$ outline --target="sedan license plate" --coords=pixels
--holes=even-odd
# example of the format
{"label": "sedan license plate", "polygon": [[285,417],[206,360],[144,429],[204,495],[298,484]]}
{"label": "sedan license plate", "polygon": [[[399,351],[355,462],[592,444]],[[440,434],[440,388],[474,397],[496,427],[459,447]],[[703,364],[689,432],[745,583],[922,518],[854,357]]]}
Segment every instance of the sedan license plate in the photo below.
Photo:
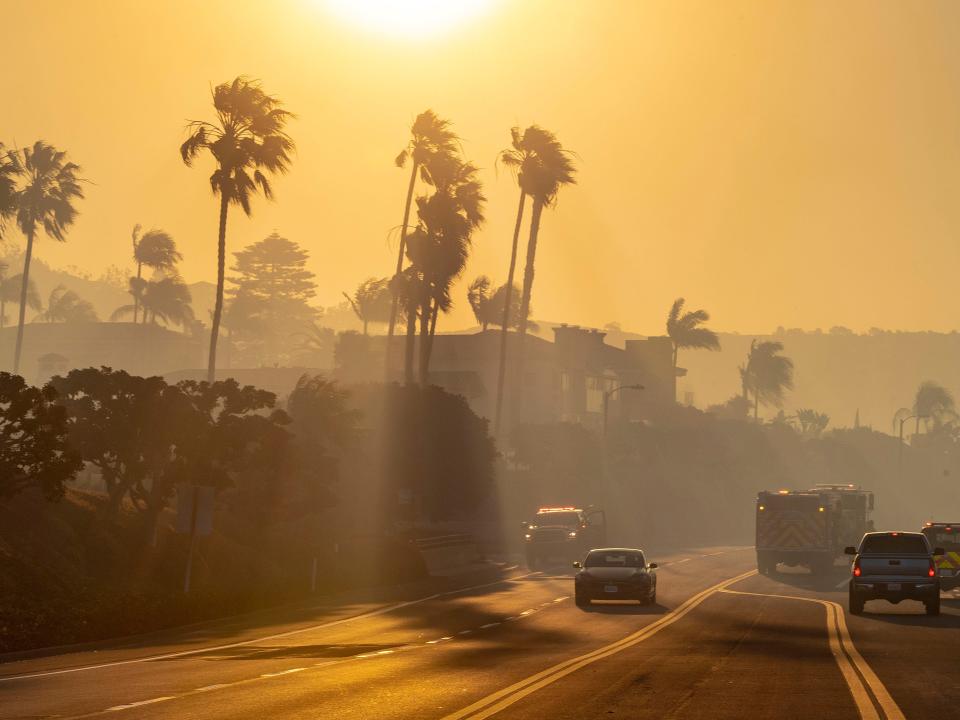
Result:
{"label": "sedan license plate", "polygon": [[902,587],[901,583],[888,583],[886,587],[888,591],[901,591]]}
{"label": "sedan license plate", "polygon": [[614,585],[606,585],[604,588],[605,592],[611,593],[615,593],[618,592],[618,586]]}

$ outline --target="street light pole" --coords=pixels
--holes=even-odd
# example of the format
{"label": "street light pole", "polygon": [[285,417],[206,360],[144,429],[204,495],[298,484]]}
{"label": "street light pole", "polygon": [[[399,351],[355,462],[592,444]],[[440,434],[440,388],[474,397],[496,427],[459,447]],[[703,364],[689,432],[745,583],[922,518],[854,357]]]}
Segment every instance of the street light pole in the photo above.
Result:
{"label": "street light pole", "polygon": [[602,432],[605,438],[607,434],[608,422],[608,410],[609,400],[612,395],[624,389],[643,390],[646,388],[642,385],[638,383],[636,384],[631,384],[621,385],[604,392],[603,395],[603,417]]}

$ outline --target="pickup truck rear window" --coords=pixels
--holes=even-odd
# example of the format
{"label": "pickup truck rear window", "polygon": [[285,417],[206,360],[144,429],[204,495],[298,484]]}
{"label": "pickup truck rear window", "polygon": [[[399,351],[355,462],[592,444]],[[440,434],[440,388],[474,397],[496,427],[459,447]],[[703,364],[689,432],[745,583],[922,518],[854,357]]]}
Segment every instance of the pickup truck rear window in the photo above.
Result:
{"label": "pickup truck rear window", "polygon": [[867,554],[929,554],[929,550],[922,536],[912,535],[877,535],[865,538],[860,552]]}

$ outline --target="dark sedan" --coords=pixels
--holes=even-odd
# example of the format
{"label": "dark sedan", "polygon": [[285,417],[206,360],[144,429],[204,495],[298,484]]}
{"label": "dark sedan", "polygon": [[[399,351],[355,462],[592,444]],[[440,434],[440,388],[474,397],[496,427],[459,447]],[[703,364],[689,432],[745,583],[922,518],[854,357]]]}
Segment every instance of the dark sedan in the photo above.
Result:
{"label": "dark sedan", "polygon": [[588,606],[593,600],[635,600],[645,605],[653,604],[656,600],[657,580],[656,563],[647,563],[642,550],[626,548],[591,549],[582,562],[575,562],[573,566],[580,570],[575,577],[575,601],[577,606],[582,607]]}

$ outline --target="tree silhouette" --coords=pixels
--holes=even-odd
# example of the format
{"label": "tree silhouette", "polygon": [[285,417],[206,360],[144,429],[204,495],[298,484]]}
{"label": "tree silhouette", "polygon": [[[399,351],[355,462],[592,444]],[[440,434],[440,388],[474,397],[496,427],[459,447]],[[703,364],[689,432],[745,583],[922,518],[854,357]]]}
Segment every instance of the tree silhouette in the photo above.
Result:
{"label": "tree silhouette", "polygon": [[793,389],[793,372],[794,366],[792,360],[782,355],[783,344],[777,341],[758,342],[753,340],[745,365],[739,367],[744,400],[749,400],[749,394],[753,394],[754,419],[758,420],[758,410],[759,404],[782,407],[785,391]]}
{"label": "tree silhouette", "polygon": [[261,342],[270,361],[275,362],[286,348],[286,341],[316,318],[318,311],[308,304],[315,295],[316,284],[313,273],[305,267],[310,255],[298,244],[274,233],[266,238],[235,253],[234,275],[228,280],[233,287],[227,292],[231,296],[242,295],[249,307],[248,314],[258,317],[259,331],[257,340]]}
{"label": "tree silhouette", "polygon": [[142,269],[145,265],[155,271],[170,272],[174,270],[178,262],[182,259],[182,255],[177,251],[175,242],[169,234],[162,230],[153,229],[140,236],[141,227],[138,223],[133,229],[131,234],[133,249],[133,257],[137,267],[137,273],[136,278],[130,278],[130,293],[134,297],[133,316],[133,323],[137,322],[140,303],[146,289],[142,277]]}
{"label": "tree silhouette", "polygon": [[[191,304],[192,298],[189,288],[178,274],[145,283],[140,302],[143,312],[143,322],[156,324],[158,320],[166,324],[172,324],[187,329],[191,326],[195,319]],[[111,321],[131,313],[136,313],[137,305],[126,305],[117,309],[111,316]]]}
{"label": "tree silhouette", "polygon": [[231,204],[238,205],[248,217],[251,213],[251,197],[259,190],[268,200],[274,196],[268,175],[287,172],[294,143],[284,130],[292,114],[283,108],[278,99],[265,93],[258,82],[240,76],[231,82],[218,85],[213,91],[212,96],[217,122],[193,121],[188,125],[189,138],[180,146],[181,158],[189,167],[203,150],[209,150],[217,166],[210,178],[211,189],[220,199],[217,284],[215,306],[212,320],[208,366],[208,381],[213,382],[216,370],[216,353],[223,308],[226,253],[226,233],[228,209]]}
{"label": "tree silhouette", "polygon": [[46,310],[35,317],[35,321],[39,322],[60,323],[73,323],[98,322],[98,317],[92,304],[88,301],[83,299],[75,292],[59,284],[50,294]]}
{"label": "tree silhouette", "polygon": [[52,387],[36,388],[27,385],[22,377],[0,371],[0,498],[8,498],[30,487],[37,487],[48,500],[56,500],[63,496],[65,483],[74,478],[82,466],[81,458],[67,445],[67,415],[64,408],[56,404],[57,393]]}
{"label": "tree silhouette", "polygon": [[408,237],[407,254],[415,277],[421,284],[419,316],[420,320],[420,347],[419,380],[424,386],[427,382],[432,344],[439,312],[448,311],[452,304],[450,288],[454,280],[462,274],[469,254],[472,232],[484,222],[483,211],[485,200],[476,167],[453,156],[434,156],[430,163],[431,177],[435,186],[435,193],[417,198],[419,222],[415,231]]}
{"label": "tree silhouette", "polygon": [[14,373],[19,372],[26,308],[28,304],[29,274],[34,242],[38,229],[42,229],[47,236],[61,242],[65,241],[65,233],[77,216],[75,201],[83,198],[78,165],[68,161],[66,153],[38,140],[33,146],[24,148],[15,159],[19,175],[22,179],[14,193],[14,202],[17,208],[17,225],[27,239],[21,287],[17,337],[14,354]]}
{"label": "tree silhouette", "polygon": [[15,215],[17,210],[16,180],[20,172],[19,156],[15,151],[9,150],[0,142],[0,237],[2,237],[6,226],[6,221]]}
{"label": "tree silhouette", "polygon": [[827,414],[818,412],[812,409],[802,408],[796,411],[795,418],[800,428],[801,433],[806,436],[815,438],[820,436],[829,424],[830,418]]}
{"label": "tree silhouette", "polygon": [[[411,134],[407,146],[396,156],[395,163],[398,168],[405,168],[408,159],[411,163],[411,169],[405,201],[403,219],[400,230],[400,240],[395,275],[401,274],[405,257],[409,219],[417,178],[429,185],[433,184],[430,167],[438,158],[442,161],[444,157],[457,155],[459,137],[450,129],[450,122],[440,118],[432,110],[428,109],[418,115],[411,127]],[[394,294],[392,302],[388,328],[386,357],[388,365],[398,312],[401,305],[401,298]]]}
{"label": "tree silhouette", "polygon": [[354,313],[363,324],[363,334],[368,335],[368,326],[370,322],[389,322],[392,309],[392,297],[389,287],[389,278],[376,279],[371,277],[361,282],[352,296],[344,292],[343,295],[351,307]]}
{"label": "tree silhouette", "polygon": [[[0,262],[0,328],[5,327],[6,321],[5,307],[7,303],[17,301],[21,294],[22,274],[7,276],[8,264]],[[31,279],[27,293],[27,305],[32,309],[38,311],[42,309],[42,302],[35,283]]]}
{"label": "tree silhouette", "polygon": [[[519,408],[522,400],[524,369],[524,344],[532,295],[538,239],[543,208],[553,206],[561,187],[575,183],[574,175],[575,171],[569,152],[564,149],[553,133],[536,126],[531,126],[524,132],[522,142],[532,159],[523,167],[522,187],[533,200],[521,299],[518,355],[516,367],[517,384],[514,397],[515,407]],[[508,277],[508,285],[513,279]]]}
{"label": "tree silhouette", "polygon": [[938,428],[950,422],[958,419],[955,400],[951,392],[941,385],[933,381],[924,381],[918,388],[914,398],[913,409],[917,424],[916,431],[919,432],[919,423],[922,418],[926,427]]}
{"label": "tree silhouette", "polygon": [[491,321],[490,303],[491,287],[491,279],[485,275],[480,275],[471,282],[467,292],[467,299],[475,318],[480,326],[482,331],[486,331]]}
{"label": "tree silhouette", "polygon": [[678,298],[674,302],[668,315],[666,326],[667,333],[673,343],[673,365],[676,370],[679,349],[686,348],[706,349],[713,351],[720,351],[720,343],[717,333],[701,325],[710,319],[709,312],[702,310],[684,312],[685,298]]}

